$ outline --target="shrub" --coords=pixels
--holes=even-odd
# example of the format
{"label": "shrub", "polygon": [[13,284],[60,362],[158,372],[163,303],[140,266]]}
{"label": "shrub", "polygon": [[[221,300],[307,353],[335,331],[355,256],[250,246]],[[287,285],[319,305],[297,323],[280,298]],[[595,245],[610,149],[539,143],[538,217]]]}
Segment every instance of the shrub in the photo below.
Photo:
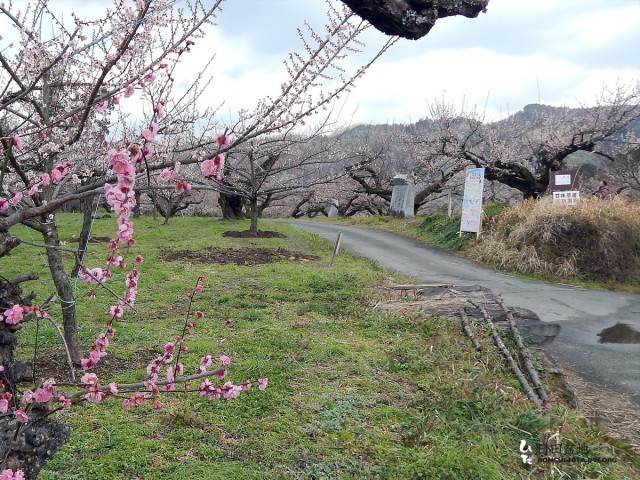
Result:
{"label": "shrub", "polygon": [[485,234],[469,253],[472,258],[507,269],[521,272],[557,276],[570,279],[593,280],[603,282],[640,282],[640,206],[617,198],[610,201],[602,201],[594,199],[583,199],[575,206],[555,205],[549,197],[538,201],[526,201],[505,210],[487,223]]}

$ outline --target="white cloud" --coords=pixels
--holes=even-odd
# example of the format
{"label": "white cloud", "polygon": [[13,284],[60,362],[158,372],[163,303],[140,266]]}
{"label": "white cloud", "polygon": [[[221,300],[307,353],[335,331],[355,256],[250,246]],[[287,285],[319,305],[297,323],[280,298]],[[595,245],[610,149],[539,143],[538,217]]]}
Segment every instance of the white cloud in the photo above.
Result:
{"label": "white cloud", "polygon": [[[576,106],[578,101],[592,102],[605,83],[611,85],[618,80],[628,83],[640,77],[640,15],[639,4],[628,1],[595,2],[588,0],[538,1],[490,0],[488,12],[475,19],[457,17],[440,20],[428,36],[416,42],[402,40],[373,65],[348,97],[342,109],[345,120],[361,123],[413,122],[427,115],[427,103],[445,95],[448,101],[486,108],[487,118],[496,119],[518,110],[530,103]],[[294,16],[290,11],[284,24],[279,20],[276,27],[268,29],[274,37],[289,38],[288,42],[278,44],[275,38],[267,45],[256,43],[252,38],[264,38],[262,33],[236,28],[234,40],[245,37],[246,41],[230,46],[229,71],[221,70],[219,81],[229,100],[228,105],[252,104],[260,96],[277,94],[286,74],[279,68],[287,53],[300,45],[290,34],[296,21],[301,22],[299,10]],[[370,56],[385,39],[381,33],[367,33],[367,52]],[[295,1],[277,0],[268,11],[276,18],[290,5],[300,5]],[[322,12],[318,9],[308,13],[318,22]],[[252,28],[259,28],[259,23],[248,21]]]}
{"label": "white cloud", "polygon": [[[354,113],[354,121],[362,123],[403,122],[416,121],[427,114],[427,103],[445,94],[448,100],[482,108],[486,105],[488,118],[499,118],[516,111],[527,104],[540,102],[555,105],[577,105],[577,100],[590,103],[605,84],[611,85],[619,80],[627,84],[640,78],[640,2],[632,0],[490,0],[488,10],[475,19],[460,17],[441,19],[426,38],[416,41],[402,40],[374,64],[347,99],[342,111],[347,122]],[[202,101],[211,106],[226,105],[221,112],[225,120],[239,108],[252,108],[260,97],[279,95],[281,83],[288,79],[283,63],[290,51],[302,49],[295,27],[302,27],[305,17],[316,27],[324,22],[326,8],[321,0],[228,0],[217,19],[218,26],[209,28],[206,38],[199,39],[176,73],[178,85],[186,85],[193,81],[207,59],[215,53],[209,72],[215,79]],[[372,30],[366,36],[368,46],[360,59],[369,58],[386,37]],[[89,17],[93,8],[100,14],[106,3],[82,2],[82,15]],[[64,2],[59,0],[51,4],[76,9],[78,2]],[[355,67],[356,58],[346,62]]]}

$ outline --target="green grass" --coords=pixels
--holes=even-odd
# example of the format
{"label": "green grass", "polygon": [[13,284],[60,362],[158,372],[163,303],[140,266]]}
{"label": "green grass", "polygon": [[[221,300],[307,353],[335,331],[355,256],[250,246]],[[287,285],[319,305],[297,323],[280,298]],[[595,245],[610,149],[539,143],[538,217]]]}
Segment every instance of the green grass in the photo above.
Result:
{"label": "green grass", "polygon": [[[167,227],[147,218],[135,221],[138,244],[133,250],[145,256],[136,308],[118,325],[111,354],[130,363],[115,379],[120,382],[144,379],[144,354],[155,355],[181,331],[186,299],[199,274],[207,276],[206,287],[194,305],[206,315],[188,339],[189,350],[183,358],[188,370],[196,368],[201,356],[226,354],[233,358],[228,377],[235,382],[268,376],[270,385],[263,393],[254,389],[233,401],[204,401],[192,393],[176,393],[164,399],[165,411],[155,412],[146,407],[124,411],[116,400],[97,405],[86,405],[58,414],[74,430],[70,442],[45,466],[41,479],[269,479],[290,478],[313,479],[450,479],[559,478],[546,464],[523,466],[517,446],[522,438],[535,445],[545,432],[564,424],[567,438],[588,442],[593,455],[619,458],[616,464],[561,465],[564,478],[636,478],[639,471],[617,445],[605,438],[595,424],[557,403],[548,416],[532,410],[485,334],[481,335],[487,348],[477,353],[454,320],[441,317],[387,315],[374,308],[380,285],[389,274],[370,262],[341,252],[330,269],[331,243],[281,224],[268,224],[268,229],[284,232],[284,239],[227,239],[220,234],[227,229],[246,230],[246,222],[229,223],[207,218],[174,218]],[[319,255],[321,260],[303,263],[284,261],[255,267],[162,261],[163,251],[203,249],[210,246],[283,248]],[[78,286],[80,337],[88,347],[104,323],[110,299],[103,291],[94,303],[84,298],[87,286]],[[40,258],[22,246],[1,264],[6,277],[37,268],[43,276],[33,287],[42,299],[52,290]],[[61,355],[59,342],[52,327],[42,324],[39,343],[51,355]],[[27,325],[20,333],[20,355],[27,358],[33,350],[34,325]],[[70,239],[81,220],[72,214],[60,216],[62,237]],[[103,244],[92,244],[89,266],[101,266],[107,251]],[[110,236],[116,222],[102,219],[95,224],[94,236]],[[120,279],[109,280],[117,291]]]}

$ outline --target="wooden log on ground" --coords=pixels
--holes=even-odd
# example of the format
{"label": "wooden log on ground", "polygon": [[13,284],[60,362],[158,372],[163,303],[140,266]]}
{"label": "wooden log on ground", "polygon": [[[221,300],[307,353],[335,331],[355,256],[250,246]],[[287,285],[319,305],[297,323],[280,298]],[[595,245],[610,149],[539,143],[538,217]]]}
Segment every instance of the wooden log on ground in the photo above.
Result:
{"label": "wooden log on ground", "polygon": [[462,322],[463,330],[468,337],[469,337],[477,351],[483,351],[483,347],[474,335],[469,323],[468,318],[464,310],[460,310],[459,313]]}
{"label": "wooden log on ground", "polygon": [[451,288],[454,286],[450,284],[420,284],[416,285],[402,284],[397,285],[392,285],[386,288],[394,290],[416,290],[428,288]]}
{"label": "wooden log on ground", "polygon": [[498,297],[497,302],[506,314],[507,320],[513,335],[520,356],[525,366],[534,388],[543,404],[544,406],[549,402],[549,398],[541,382],[538,374],[530,359],[528,348],[524,344],[521,336],[518,330],[513,316],[510,310],[506,306],[501,298]]}
{"label": "wooden log on ground", "polygon": [[483,305],[480,304],[471,299],[467,300],[482,312],[487,324],[490,326],[493,340],[510,367],[513,373],[516,377],[521,385],[528,399],[536,408],[541,409],[541,404],[540,399],[531,387],[528,381],[518,366],[510,352],[500,337],[496,327],[491,317]]}

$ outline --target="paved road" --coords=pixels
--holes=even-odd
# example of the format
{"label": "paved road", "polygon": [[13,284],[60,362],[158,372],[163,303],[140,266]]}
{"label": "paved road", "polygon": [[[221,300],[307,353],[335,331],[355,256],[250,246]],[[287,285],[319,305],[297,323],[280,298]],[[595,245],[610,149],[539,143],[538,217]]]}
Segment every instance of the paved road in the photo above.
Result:
{"label": "paved road", "polygon": [[569,365],[587,380],[599,385],[630,396],[635,403],[640,404],[640,344],[627,344],[599,343],[597,334],[619,322],[627,324],[640,332],[640,295],[588,290],[569,286],[536,282],[501,274],[433,247],[428,247],[416,241],[384,232],[354,227],[295,221],[285,222],[334,241],[342,231],[341,248],[376,261],[384,267],[425,283],[449,283],[459,285],[481,285],[501,294],[508,305],[527,308],[536,312],[542,321],[555,321],[561,323],[563,329],[554,342],[546,348],[562,362]]}

